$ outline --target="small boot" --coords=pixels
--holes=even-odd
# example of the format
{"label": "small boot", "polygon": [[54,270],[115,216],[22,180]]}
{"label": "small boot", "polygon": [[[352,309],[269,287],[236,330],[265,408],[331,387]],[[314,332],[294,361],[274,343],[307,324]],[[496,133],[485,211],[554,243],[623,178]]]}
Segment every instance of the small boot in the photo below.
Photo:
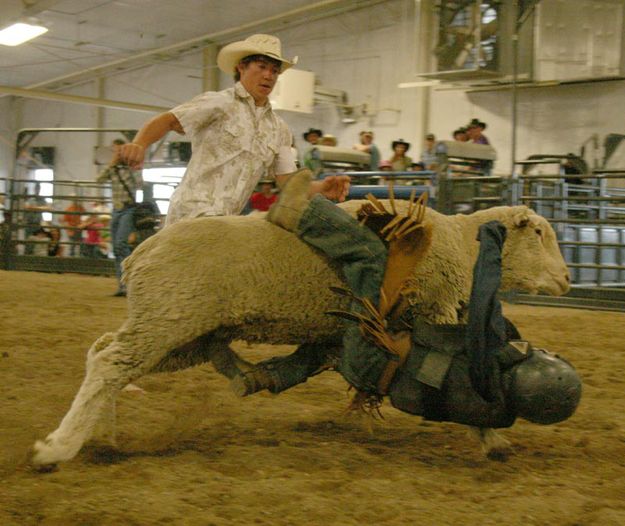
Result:
{"label": "small boot", "polygon": [[278,200],[270,209],[267,216],[268,221],[292,232],[296,231],[301,218],[309,203],[309,190],[312,179],[312,172],[307,169],[301,169],[290,176],[282,189]]}

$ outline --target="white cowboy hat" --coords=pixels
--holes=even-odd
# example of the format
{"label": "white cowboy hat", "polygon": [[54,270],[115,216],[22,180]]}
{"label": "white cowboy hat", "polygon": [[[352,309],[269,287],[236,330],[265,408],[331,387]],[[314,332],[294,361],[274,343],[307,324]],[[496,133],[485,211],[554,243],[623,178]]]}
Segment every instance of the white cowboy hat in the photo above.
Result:
{"label": "white cowboy hat", "polygon": [[234,42],[223,47],[220,51],[217,57],[217,63],[220,69],[224,72],[231,75],[235,72],[235,68],[242,58],[252,55],[264,55],[279,61],[282,63],[280,73],[291,67],[297,63],[298,57],[288,60],[282,57],[280,40],[276,37],[272,35],[260,34],[255,34],[242,41]]}

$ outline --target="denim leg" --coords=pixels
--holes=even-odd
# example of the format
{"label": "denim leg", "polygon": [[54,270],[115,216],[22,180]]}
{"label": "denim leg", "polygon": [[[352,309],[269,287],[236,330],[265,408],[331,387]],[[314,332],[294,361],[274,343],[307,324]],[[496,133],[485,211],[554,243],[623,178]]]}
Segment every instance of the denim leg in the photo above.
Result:
{"label": "denim leg", "polygon": [[351,216],[321,195],[316,195],[311,200],[300,221],[297,234],[305,242],[321,251],[333,261],[341,265],[344,277],[350,289],[356,296],[369,298],[377,305],[386,265],[387,250],[382,241],[369,229],[361,225]]}
{"label": "denim leg", "polygon": [[130,208],[126,209],[113,211],[111,223],[111,236],[113,244],[113,250],[115,258],[115,262],[116,276],[121,289],[122,261],[130,255],[132,251],[132,247],[128,244],[128,237],[132,232],[134,228],[133,223],[133,210]]}
{"label": "denim leg", "polygon": [[[341,265],[341,269],[350,289],[356,296],[369,298],[377,305],[386,263],[387,249],[376,235],[323,196],[319,195],[312,198],[299,223],[297,233],[303,241],[324,253],[327,257]],[[344,341],[344,350],[341,354],[339,370],[349,382],[359,388],[375,389],[375,385],[387,359],[384,352],[364,340],[357,325],[351,323],[347,326]],[[269,359],[258,364],[269,374],[274,384],[273,392],[279,392],[305,381],[326,361],[327,349],[317,344],[304,344],[291,355]],[[362,307],[356,302],[351,308],[356,311]],[[345,360],[345,353],[350,359]]]}

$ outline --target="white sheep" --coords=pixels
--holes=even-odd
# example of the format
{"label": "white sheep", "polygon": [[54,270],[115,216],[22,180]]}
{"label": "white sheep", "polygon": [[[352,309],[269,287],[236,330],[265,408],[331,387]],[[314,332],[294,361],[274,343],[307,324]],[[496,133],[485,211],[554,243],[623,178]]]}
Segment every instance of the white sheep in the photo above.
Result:
{"label": "white sheep", "polygon": [[[85,442],[93,436],[111,443],[115,441],[115,398],[118,391],[129,383],[150,372],[178,369],[230,355],[229,344],[234,339],[276,344],[341,345],[342,323],[324,312],[345,307],[344,300],[329,291],[329,287],[342,285],[337,268],[291,233],[270,224],[261,217],[233,217],[195,218],[169,226],[145,242],[125,262],[125,278],[128,289],[128,318],[116,333],[106,333],[93,344],[87,355],[86,375],[69,411],[57,429],[34,446],[34,465],[46,466],[73,458]],[[436,323],[457,323],[469,300],[473,266],[479,249],[476,237],[479,225],[497,219],[507,227],[508,233],[503,252],[502,290],[519,289],[534,293],[539,291],[556,295],[565,293],[569,287],[569,273],[560,253],[555,234],[546,220],[524,206],[494,208],[469,215],[444,216],[428,208],[425,221],[433,223],[433,243],[428,255],[415,271],[414,279],[420,291],[412,298],[424,319]],[[502,439],[491,430],[481,433],[486,450],[503,447]],[[362,202],[349,202],[342,205],[353,214]],[[218,369],[226,370],[223,364],[215,364]]]}

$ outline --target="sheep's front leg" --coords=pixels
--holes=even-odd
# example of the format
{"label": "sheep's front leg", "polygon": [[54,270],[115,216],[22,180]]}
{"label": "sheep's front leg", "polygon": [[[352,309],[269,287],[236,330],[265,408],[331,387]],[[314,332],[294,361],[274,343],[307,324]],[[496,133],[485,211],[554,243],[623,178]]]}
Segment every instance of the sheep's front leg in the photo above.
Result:
{"label": "sheep's front leg", "polygon": [[114,447],[113,448],[117,447],[116,430],[116,400],[117,396],[115,392],[114,394],[104,401],[102,408],[102,415],[94,427],[93,436],[89,442],[95,446]]}
{"label": "sheep's front leg", "polygon": [[470,427],[469,430],[471,434],[480,440],[482,450],[489,459],[493,460],[506,461],[511,451],[510,446],[511,446],[510,442],[493,429],[489,428]]}
{"label": "sheep's front leg", "polygon": [[[95,425],[92,438],[90,442],[96,446],[117,447],[116,434],[116,396],[115,394],[104,402],[102,409],[102,415]],[[89,368],[95,356],[113,342],[115,335],[114,333],[106,333],[96,341],[87,354],[87,369]]]}
{"label": "sheep's front leg", "polygon": [[92,436],[97,422],[103,417],[110,419],[115,396],[119,390],[151,369],[166,354],[167,350],[159,350],[156,341],[133,341],[129,338],[123,342],[118,333],[117,339],[109,339],[105,348],[101,349],[102,339],[98,340],[88,355],[86,376],[68,412],[57,429],[47,436],[45,440],[35,442],[32,461],[35,466],[43,468],[71,459],[76,455],[84,443]]}

